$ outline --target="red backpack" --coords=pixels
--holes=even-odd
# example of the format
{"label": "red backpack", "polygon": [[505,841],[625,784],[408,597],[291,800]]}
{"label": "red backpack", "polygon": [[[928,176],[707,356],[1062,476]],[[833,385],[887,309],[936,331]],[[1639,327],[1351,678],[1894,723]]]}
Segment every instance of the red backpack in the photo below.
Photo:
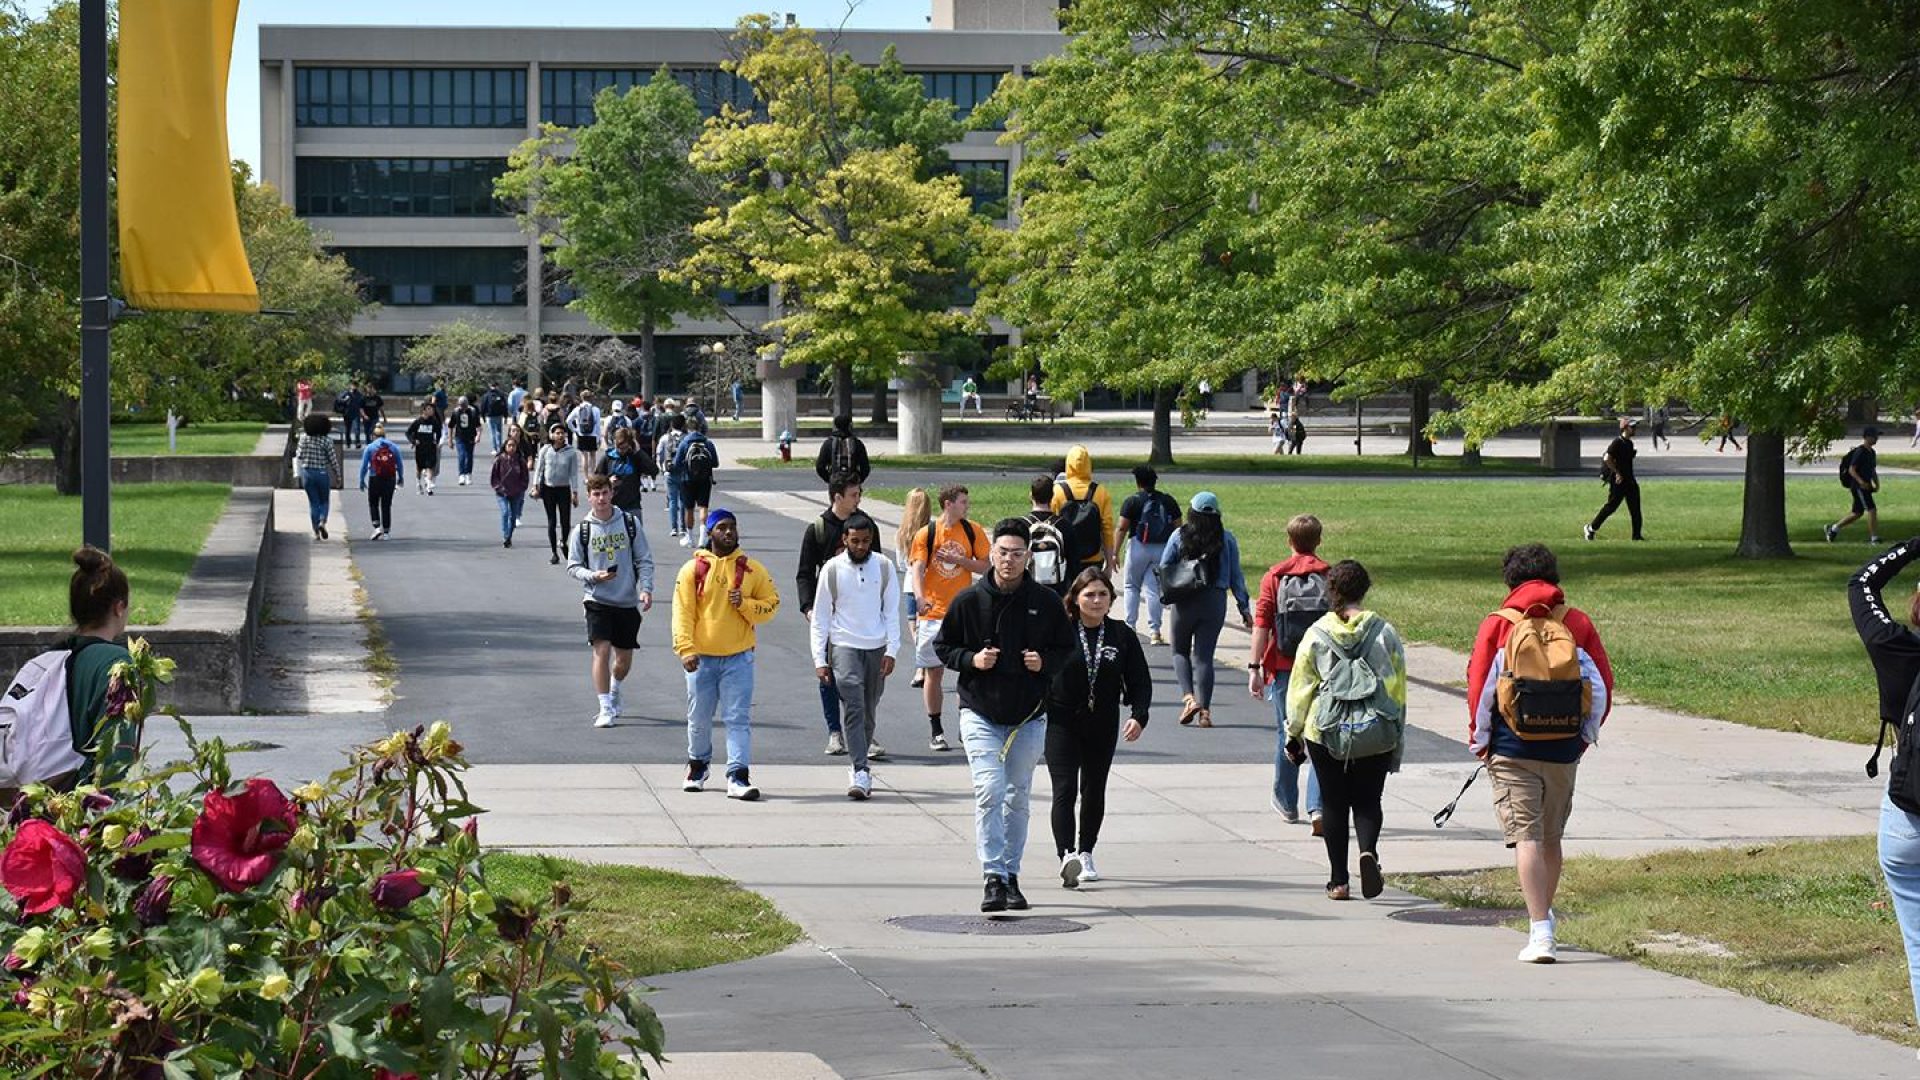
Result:
{"label": "red backpack", "polygon": [[[714,561],[712,558],[696,555],[694,577],[696,597],[701,596]],[[741,589],[750,564],[747,556],[741,555],[736,561],[732,590]]]}
{"label": "red backpack", "polygon": [[399,456],[391,445],[383,442],[376,447],[370,459],[370,470],[373,476],[387,478],[397,477],[399,472]]}

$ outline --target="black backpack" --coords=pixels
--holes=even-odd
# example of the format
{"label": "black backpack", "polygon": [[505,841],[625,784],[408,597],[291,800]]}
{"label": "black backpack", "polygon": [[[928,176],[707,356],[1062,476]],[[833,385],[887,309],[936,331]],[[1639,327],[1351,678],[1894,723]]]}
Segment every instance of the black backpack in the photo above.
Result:
{"label": "black backpack", "polygon": [[1066,541],[1066,563],[1071,568],[1104,551],[1104,529],[1099,510],[1093,499],[1099,485],[1089,480],[1084,498],[1077,499],[1073,497],[1070,486],[1063,481],[1057,485],[1066,498],[1055,522]]}
{"label": "black backpack", "polygon": [[1856,485],[1851,473],[1860,448],[1856,446],[1845,453],[1838,464],[1838,475],[1841,487],[1852,490]]}
{"label": "black backpack", "polygon": [[684,460],[688,476],[694,480],[705,481],[711,478],[717,463],[717,459],[711,442],[703,436],[697,437],[690,435],[684,447],[685,456]]}
{"label": "black backpack", "polygon": [[1143,544],[1158,545],[1167,542],[1178,527],[1179,512],[1178,507],[1171,497],[1162,492],[1155,491],[1148,494],[1141,511],[1136,536]]}
{"label": "black backpack", "polygon": [[830,456],[830,476],[852,475],[854,471],[854,437],[849,434],[840,434],[836,433],[833,437],[833,445]]}

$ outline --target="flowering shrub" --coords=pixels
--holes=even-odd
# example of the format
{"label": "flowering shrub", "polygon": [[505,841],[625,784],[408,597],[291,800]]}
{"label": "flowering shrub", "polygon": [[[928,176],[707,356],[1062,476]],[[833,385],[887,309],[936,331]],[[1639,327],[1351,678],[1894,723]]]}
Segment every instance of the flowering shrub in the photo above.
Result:
{"label": "flowering shrub", "polygon": [[[0,946],[6,947],[0,986],[13,1008],[0,1008],[0,1075],[80,1077],[641,1077],[641,1055],[660,1056],[664,1035],[652,1010],[609,962],[567,932],[575,908],[567,886],[556,880],[546,896],[495,895],[487,885],[472,806],[461,782],[461,749],[444,723],[400,733],[354,751],[347,768],[288,793],[263,777],[235,783],[221,740],[199,741],[183,719],[192,760],[138,770],[112,791],[25,789],[0,831]],[[117,666],[113,709],[143,717],[171,667],[136,640],[132,660]]]}

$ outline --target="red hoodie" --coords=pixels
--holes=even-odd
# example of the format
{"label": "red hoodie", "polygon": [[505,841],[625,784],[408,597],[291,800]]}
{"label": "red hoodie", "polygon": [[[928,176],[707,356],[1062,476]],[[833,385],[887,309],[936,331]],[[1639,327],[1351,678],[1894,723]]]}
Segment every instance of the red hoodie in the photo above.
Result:
{"label": "red hoodie", "polygon": [[[1315,573],[1326,574],[1330,566],[1314,554],[1296,554],[1273,567],[1263,576],[1254,608],[1253,619],[1255,627],[1276,631],[1280,578]],[[1293,658],[1283,656],[1278,647],[1278,633],[1274,632],[1270,637],[1261,661],[1266,680],[1270,682],[1278,673],[1290,671],[1293,665]]]}
{"label": "red hoodie", "polygon": [[[1504,648],[1514,624],[1496,614],[1489,614],[1479,627],[1468,666],[1469,747],[1484,759],[1493,749],[1495,719],[1488,699],[1488,680],[1496,659]],[[1591,619],[1580,609],[1569,607],[1563,619],[1578,648],[1588,655],[1599,672],[1606,694],[1602,722],[1612,703],[1614,680],[1608,656]],[[1556,607],[1566,602],[1560,586],[1538,579],[1524,582],[1512,590],[1501,606],[1515,608],[1523,612],[1535,606]],[[1585,746],[1573,739],[1567,749],[1576,756]],[[1533,753],[1521,753],[1514,756],[1538,756]],[[1509,732],[1504,738],[1517,742]]]}

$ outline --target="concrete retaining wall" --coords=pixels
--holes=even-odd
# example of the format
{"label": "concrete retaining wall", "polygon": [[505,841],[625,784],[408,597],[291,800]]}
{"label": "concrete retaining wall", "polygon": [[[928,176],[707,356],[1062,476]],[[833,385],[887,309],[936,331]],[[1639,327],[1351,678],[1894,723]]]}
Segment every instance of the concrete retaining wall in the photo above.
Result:
{"label": "concrete retaining wall", "polygon": [[[191,713],[231,715],[241,711],[263,594],[273,532],[272,490],[263,486],[237,488],[185,580],[168,621],[159,627],[129,627],[129,637],[146,636],[158,654],[177,661],[175,682],[161,691],[160,701]],[[70,632],[66,629],[43,627],[0,628],[0,672],[10,673]]]}
{"label": "concrete retaining wall", "polygon": [[[147,457],[118,457],[110,459],[111,485],[183,482],[207,482],[229,484],[235,487],[266,487],[286,485],[288,474],[285,459],[278,455],[170,455]],[[0,485],[52,485],[55,481],[54,462],[49,458],[0,458]]]}

